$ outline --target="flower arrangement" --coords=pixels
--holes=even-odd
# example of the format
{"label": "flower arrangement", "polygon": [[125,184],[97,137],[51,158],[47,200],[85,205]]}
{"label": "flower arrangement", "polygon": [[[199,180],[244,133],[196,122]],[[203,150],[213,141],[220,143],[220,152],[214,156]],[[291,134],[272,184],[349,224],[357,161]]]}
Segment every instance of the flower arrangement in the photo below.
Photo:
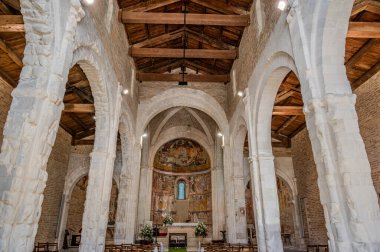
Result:
{"label": "flower arrangement", "polygon": [[166,215],[165,217],[164,215],[163,222],[165,225],[172,225],[174,222],[174,220],[172,216],[170,215]]}
{"label": "flower arrangement", "polygon": [[151,225],[147,224],[145,224],[142,229],[141,229],[139,234],[144,240],[149,241],[153,240],[153,229]]}
{"label": "flower arrangement", "polygon": [[197,226],[195,228],[195,236],[197,237],[201,237],[205,238],[207,235],[207,226],[202,222],[198,222]]}

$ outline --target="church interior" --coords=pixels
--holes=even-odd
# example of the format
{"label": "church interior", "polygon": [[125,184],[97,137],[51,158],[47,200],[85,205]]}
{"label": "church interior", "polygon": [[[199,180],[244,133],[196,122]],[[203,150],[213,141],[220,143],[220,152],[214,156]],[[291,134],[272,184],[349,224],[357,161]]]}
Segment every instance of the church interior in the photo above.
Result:
{"label": "church interior", "polygon": [[380,0],[58,0],[0,0],[0,242],[0,252],[65,251],[100,252],[380,252]]}

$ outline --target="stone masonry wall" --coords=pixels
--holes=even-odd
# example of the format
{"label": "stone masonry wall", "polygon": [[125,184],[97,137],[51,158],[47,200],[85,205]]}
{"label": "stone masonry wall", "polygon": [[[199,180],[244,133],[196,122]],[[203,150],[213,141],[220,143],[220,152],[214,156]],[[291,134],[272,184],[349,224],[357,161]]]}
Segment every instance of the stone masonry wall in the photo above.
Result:
{"label": "stone masonry wall", "polygon": [[70,154],[71,152],[71,136],[61,128],[59,128],[53,148],[47,164],[47,169],[48,177],[45,190],[44,191],[44,199],[42,205],[42,210],[36,238],[36,242],[54,242],[56,238],[56,230],[57,228],[61,205],[61,200],[63,193],[65,178],[67,172]]}
{"label": "stone masonry wall", "polygon": [[297,180],[297,185],[300,201],[301,199],[301,208],[305,209],[304,213],[302,216],[304,224],[305,240],[306,244],[327,244],[327,232],[325,225],[323,210],[320,200],[319,190],[317,183],[317,172],[311,147],[311,143],[308,135],[308,131],[305,129],[292,138],[292,152],[295,176]]}
{"label": "stone masonry wall", "polygon": [[231,71],[231,81],[228,85],[228,89],[229,115],[231,116],[237,104],[241,98],[237,95],[237,91],[243,90],[247,87],[249,79],[256,65],[261,53],[264,49],[267,42],[282,12],[277,8],[278,0],[257,0],[253,2],[250,15],[251,16],[250,25],[245,29],[239,48],[239,58],[235,61]]}
{"label": "stone masonry wall", "polygon": [[371,168],[372,173],[372,177],[374,184],[376,192],[378,193],[379,203],[380,205],[380,84],[380,73],[378,73],[368,81],[355,90],[354,92],[357,96],[356,111],[357,109],[359,124],[360,132],[363,138],[365,145],[366,150],[369,160]]}
{"label": "stone masonry wall", "polygon": [[[320,205],[319,191],[317,184],[317,174],[307,130],[305,129],[292,139],[292,153],[294,165],[295,175],[297,179],[298,192],[301,199],[306,198],[305,202],[307,223],[304,225],[308,230],[309,239],[305,239],[310,243],[327,243],[326,229],[324,225],[324,218],[322,206]],[[360,132],[363,138],[371,167],[373,180],[375,188],[378,194],[380,193],[380,161],[379,157],[380,149],[380,86],[378,85],[380,81],[380,72],[362,85],[354,92],[357,96],[356,108],[358,116]]]}

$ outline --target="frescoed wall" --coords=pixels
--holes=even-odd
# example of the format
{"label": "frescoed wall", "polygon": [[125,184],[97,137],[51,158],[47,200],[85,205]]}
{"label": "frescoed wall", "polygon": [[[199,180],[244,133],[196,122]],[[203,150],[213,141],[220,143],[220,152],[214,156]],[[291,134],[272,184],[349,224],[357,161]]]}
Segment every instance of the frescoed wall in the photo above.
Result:
{"label": "frescoed wall", "polygon": [[[154,172],[153,174],[152,207],[151,212],[154,223],[162,224],[163,216],[170,215],[173,217],[175,222],[196,222],[200,221],[210,225],[212,224],[212,211],[211,188],[211,173],[209,172],[204,174],[183,176],[179,175],[170,175]],[[186,183],[185,196],[185,200],[178,200],[179,181],[183,181]]]}
{"label": "frescoed wall", "polygon": [[197,142],[187,139],[176,139],[165,144],[158,150],[155,156],[154,165],[152,193],[151,215],[151,219],[154,223],[161,224],[164,216],[169,214],[173,217],[175,222],[203,222],[209,226],[212,226],[212,202],[210,160],[206,151]]}
{"label": "frescoed wall", "polygon": [[210,168],[210,163],[209,158],[206,151],[196,142],[189,139],[185,139],[181,138],[169,142],[160,147],[155,156],[154,163],[154,168],[164,171],[171,172],[197,172],[206,170]]}

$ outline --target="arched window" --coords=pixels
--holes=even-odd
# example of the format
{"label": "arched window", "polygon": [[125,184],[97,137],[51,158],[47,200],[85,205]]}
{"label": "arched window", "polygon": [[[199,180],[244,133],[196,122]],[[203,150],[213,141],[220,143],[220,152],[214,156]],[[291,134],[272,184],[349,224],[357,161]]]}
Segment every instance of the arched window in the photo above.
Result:
{"label": "arched window", "polygon": [[177,185],[177,199],[180,200],[185,200],[186,194],[186,184],[184,180],[180,180]]}

